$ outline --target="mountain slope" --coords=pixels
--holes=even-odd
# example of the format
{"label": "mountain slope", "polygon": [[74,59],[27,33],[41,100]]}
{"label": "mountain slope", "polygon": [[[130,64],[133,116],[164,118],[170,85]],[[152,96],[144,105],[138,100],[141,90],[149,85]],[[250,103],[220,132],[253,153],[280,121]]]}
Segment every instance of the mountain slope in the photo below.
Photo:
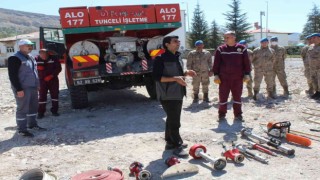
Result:
{"label": "mountain slope", "polygon": [[59,16],[54,16],[35,13],[26,12],[7,9],[0,8],[0,38],[8,37],[17,35],[18,34],[24,34],[32,32],[38,31],[40,26],[51,27],[60,27]]}

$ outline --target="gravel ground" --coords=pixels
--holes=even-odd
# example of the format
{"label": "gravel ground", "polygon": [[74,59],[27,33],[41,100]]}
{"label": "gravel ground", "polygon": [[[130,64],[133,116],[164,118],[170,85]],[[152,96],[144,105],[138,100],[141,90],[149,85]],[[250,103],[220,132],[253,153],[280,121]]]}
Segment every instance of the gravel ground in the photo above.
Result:
{"label": "gravel ground", "polygon": [[[31,139],[18,136],[15,130],[15,102],[11,91],[6,68],[0,68],[0,75],[1,92],[0,97],[1,101],[0,106],[1,117],[0,132],[0,179],[7,180],[18,179],[24,172],[33,168],[39,168],[56,175],[59,179],[66,180],[84,171],[98,169],[105,169],[109,166],[118,168],[122,170],[126,179],[135,179],[129,176],[129,165],[134,161],[140,161],[152,174],[154,179],[160,179],[161,175],[167,168],[163,160],[172,155],[171,151],[164,151],[165,144],[164,140],[165,114],[158,101],[149,100],[145,88],[139,87],[117,91],[109,90],[89,94],[90,107],[80,110],[73,110],[70,106],[70,100],[62,72],[60,76],[60,110],[61,116],[54,117],[47,113],[45,118],[39,121],[39,125],[49,128],[47,132],[35,132],[35,137]],[[245,127],[253,128],[253,132],[266,137],[265,126],[259,124],[271,121],[290,121],[292,130],[300,131],[320,136],[318,132],[310,132],[309,128],[320,128],[318,124],[312,123],[304,120],[312,120],[320,122],[317,116],[305,114],[306,113],[320,114],[320,107],[319,103],[308,98],[305,93],[307,86],[303,71],[303,64],[301,59],[286,59],[286,65],[290,94],[289,98],[282,97],[282,88],[277,80],[277,91],[278,97],[275,101],[266,99],[266,92],[264,82],[257,102],[246,98],[247,92],[244,87],[243,100],[244,123],[233,122],[232,107],[230,102],[227,122],[217,123],[217,116],[218,101],[217,96],[217,86],[212,83],[210,85],[210,103],[192,103],[191,79],[187,77],[188,85],[188,94],[183,103],[181,135],[190,148],[193,144],[200,143],[207,147],[207,152],[214,157],[220,157],[223,150],[219,142],[224,141],[237,141],[237,143],[245,143],[248,139],[240,136],[240,130]],[[183,163],[191,163],[199,167],[199,173],[192,176],[184,176],[183,179],[205,180],[216,179],[320,179],[319,160],[319,138],[314,137],[311,147],[304,147],[283,141],[283,145],[296,150],[295,156],[288,156],[277,151],[278,157],[261,154],[269,159],[269,164],[264,164],[249,158],[238,164],[228,161],[226,168],[221,171],[212,170],[210,164],[204,160],[195,160],[190,157],[185,159],[179,159]]]}

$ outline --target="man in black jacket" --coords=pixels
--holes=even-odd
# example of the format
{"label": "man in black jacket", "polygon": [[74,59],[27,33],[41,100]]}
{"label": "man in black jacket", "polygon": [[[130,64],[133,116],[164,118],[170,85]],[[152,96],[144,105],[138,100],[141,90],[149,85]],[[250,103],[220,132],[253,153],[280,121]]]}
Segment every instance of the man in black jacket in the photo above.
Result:
{"label": "man in black jacket", "polygon": [[182,106],[183,98],[186,94],[186,88],[185,75],[194,76],[197,74],[192,70],[183,71],[183,63],[179,56],[180,56],[180,53],[176,51],[179,49],[180,43],[177,36],[166,36],[163,40],[163,46],[165,51],[162,55],[157,57],[155,60],[153,68],[153,76],[156,82],[157,98],[161,103],[163,108],[167,115],[166,124],[165,135],[166,145],[166,149],[175,149],[173,153],[178,156],[182,157],[184,156],[188,156],[188,153],[183,149],[187,147],[187,144],[184,144],[179,132],[180,125],[180,118]]}

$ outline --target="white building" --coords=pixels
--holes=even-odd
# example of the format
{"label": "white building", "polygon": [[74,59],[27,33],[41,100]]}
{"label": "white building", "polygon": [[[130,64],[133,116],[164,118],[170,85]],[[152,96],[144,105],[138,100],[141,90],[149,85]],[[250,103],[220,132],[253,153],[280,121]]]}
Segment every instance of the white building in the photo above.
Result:
{"label": "white building", "polygon": [[0,39],[0,66],[6,66],[7,64],[7,59],[20,49],[19,48],[17,44],[20,39],[28,39],[34,43],[33,49],[34,50],[30,53],[35,56],[38,55],[38,52],[40,48],[39,39],[39,32],[34,32],[29,34],[17,35],[17,36]]}
{"label": "white building", "polygon": [[271,37],[276,36],[278,37],[278,44],[281,46],[294,46],[300,43],[300,33],[288,32],[281,32],[273,30],[268,29],[268,31],[265,30],[267,29],[262,29],[262,34],[258,23],[254,23],[254,30],[250,30],[249,33],[250,34],[252,35],[251,39],[249,39],[250,43],[249,42],[249,47],[256,47],[260,46],[260,41],[261,39],[266,37],[270,40]]}

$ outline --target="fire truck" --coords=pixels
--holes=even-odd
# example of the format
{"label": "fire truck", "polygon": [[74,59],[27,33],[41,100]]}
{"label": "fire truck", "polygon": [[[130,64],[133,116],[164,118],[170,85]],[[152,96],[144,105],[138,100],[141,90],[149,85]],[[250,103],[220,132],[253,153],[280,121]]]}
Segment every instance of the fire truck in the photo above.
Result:
{"label": "fire truck", "polygon": [[181,21],[179,4],[152,4],[148,5],[108,6],[85,7],[87,6],[75,7],[64,7],[59,9],[61,28],[40,27],[40,47],[49,49],[49,51],[54,53],[65,65],[65,78],[67,86],[69,90],[72,108],[79,109],[84,108],[88,106],[88,92],[106,89],[106,88],[117,90],[137,86],[145,86],[148,93],[151,99],[156,99],[155,83],[152,77],[152,71],[154,58],[163,52],[162,45],[162,41],[164,36],[182,26]]}

